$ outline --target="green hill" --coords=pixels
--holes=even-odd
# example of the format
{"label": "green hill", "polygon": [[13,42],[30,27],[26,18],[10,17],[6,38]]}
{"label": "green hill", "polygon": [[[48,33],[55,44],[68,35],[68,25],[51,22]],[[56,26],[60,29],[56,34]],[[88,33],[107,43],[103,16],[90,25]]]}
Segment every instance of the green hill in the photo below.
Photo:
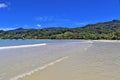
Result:
{"label": "green hill", "polygon": [[114,21],[100,23],[94,24],[90,24],[83,27],[75,28],[53,28],[39,29],[41,30],[35,29],[27,29],[29,30],[21,28],[15,30],[7,31],[0,30],[0,39],[85,39],[89,40],[87,39],[97,40],[101,39],[112,40],[120,40],[120,20],[112,20]]}

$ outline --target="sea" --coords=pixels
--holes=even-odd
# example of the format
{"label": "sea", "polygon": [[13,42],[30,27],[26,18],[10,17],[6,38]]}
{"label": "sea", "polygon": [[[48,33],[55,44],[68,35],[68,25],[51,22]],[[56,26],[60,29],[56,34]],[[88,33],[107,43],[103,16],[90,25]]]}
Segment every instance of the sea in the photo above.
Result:
{"label": "sea", "polygon": [[60,61],[65,58],[66,58],[66,54],[69,53],[71,49],[75,49],[71,47],[75,47],[77,45],[73,45],[70,43],[76,43],[78,42],[83,43],[86,41],[82,40],[0,40],[0,80],[16,80],[26,75],[33,73],[33,72],[38,70],[42,68],[43,70],[45,66],[46,67],[48,66],[46,65],[53,64]]}
{"label": "sea", "polygon": [[0,47],[11,46],[13,46],[26,45],[38,44],[45,43],[55,43],[68,42],[78,42],[76,41],[80,42],[84,42],[84,40],[0,40]]}

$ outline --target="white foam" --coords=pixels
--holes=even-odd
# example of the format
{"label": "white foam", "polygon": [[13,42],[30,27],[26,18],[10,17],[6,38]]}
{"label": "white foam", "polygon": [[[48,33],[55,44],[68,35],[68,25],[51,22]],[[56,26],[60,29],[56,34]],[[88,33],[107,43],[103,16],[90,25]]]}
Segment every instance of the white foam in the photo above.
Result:
{"label": "white foam", "polygon": [[44,46],[48,44],[45,43],[40,43],[42,44],[37,44],[25,45],[13,46],[0,47],[0,50],[8,49],[12,49],[21,48],[26,48],[31,47]]}
{"label": "white foam", "polygon": [[92,40],[88,40],[87,43],[93,43],[93,41]]}
{"label": "white foam", "polygon": [[[90,45],[84,48],[85,52],[86,51],[91,47],[92,47],[93,44]],[[93,42],[92,41],[92,43],[93,43]]]}
{"label": "white foam", "polygon": [[109,42],[120,43],[120,40],[93,40],[93,42]]}
{"label": "white foam", "polygon": [[49,66],[53,66],[53,65],[62,61],[68,58],[68,55],[67,57],[63,57],[55,61],[50,63],[38,68],[31,71],[27,73],[25,73],[21,75],[19,75],[9,80],[17,80],[26,76],[32,75],[34,73],[38,71],[43,70],[49,67]]}

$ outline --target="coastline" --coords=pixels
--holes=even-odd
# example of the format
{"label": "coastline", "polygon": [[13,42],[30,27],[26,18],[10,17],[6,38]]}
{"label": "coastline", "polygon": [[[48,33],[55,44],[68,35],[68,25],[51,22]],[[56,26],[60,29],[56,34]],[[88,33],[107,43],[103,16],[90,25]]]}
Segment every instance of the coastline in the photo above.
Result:
{"label": "coastline", "polygon": [[[0,50],[8,49],[12,49],[23,48],[35,47],[40,46],[44,46],[48,44],[46,43],[42,43],[40,44],[32,44],[28,45],[30,44],[25,45],[11,46],[6,46],[0,47]],[[92,43],[97,42],[101,42],[114,43],[120,43],[120,40],[75,40],[78,41],[85,41],[82,43],[86,42],[84,43]],[[53,41],[55,40],[50,40]],[[62,40],[57,40],[60,41]],[[70,41],[69,39],[68,41]],[[47,39],[46,38],[46,40],[47,40]],[[49,39],[48,38],[48,40],[49,40]]]}
{"label": "coastline", "polygon": [[[46,70],[48,68],[56,65],[55,65],[65,61],[65,60],[69,59],[70,57],[74,55],[73,52],[76,52],[79,48],[75,49],[75,46],[77,46],[75,44],[79,44],[78,47],[82,48],[80,50],[82,52],[86,51],[86,50],[92,46],[92,43],[93,43],[92,41],[86,41],[81,43],[85,43],[85,46],[82,46],[82,45],[81,46],[79,42],[72,42],[72,43],[69,42],[69,43],[65,43],[65,45],[67,45],[68,46],[68,45],[71,45],[71,46],[69,46],[70,48],[74,48],[73,50],[71,49],[71,50],[69,50],[69,53],[66,53],[69,54],[68,56],[64,56],[60,58],[49,63],[46,64],[40,67],[37,68],[29,72],[17,76],[10,79],[10,80],[21,80],[21,79],[24,79],[24,78],[35,74],[34,73]],[[63,49],[62,53],[65,52]],[[72,47],[74,45],[74,47]],[[65,47],[64,48],[66,50]],[[71,55],[72,52],[72,55]],[[88,45],[86,46],[86,45]],[[56,51],[55,51],[56,52]],[[60,51],[61,52],[61,51]],[[70,53],[70,54],[69,53]],[[33,80],[33,79],[32,80]]]}
{"label": "coastline", "polygon": [[[102,50],[107,51],[111,51],[113,49],[113,51],[118,51],[113,48],[119,48],[119,44],[117,44],[115,43],[119,43],[119,41],[112,41],[104,40],[106,41],[101,40],[97,41],[90,40],[86,40],[82,42],[71,42],[63,43],[57,44],[59,43],[53,43],[49,45],[47,45],[45,42],[43,45],[39,44],[29,45],[24,46],[26,45],[17,46],[17,49],[16,46],[10,46],[10,48],[7,47],[6,49],[4,46],[4,48],[0,50],[0,54],[1,52],[3,56],[4,57],[0,56],[1,60],[7,60],[4,58],[8,57],[8,61],[9,63],[9,59],[13,64],[12,65],[16,64],[20,66],[15,66],[14,66],[16,69],[15,73],[18,72],[20,72],[21,73],[12,76],[11,80],[40,80],[49,80],[49,78],[47,79],[44,77],[46,76],[50,76],[49,75],[51,71],[51,70],[56,72],[53,73],[53,75],[60,76],[56,73],[58,73],[60,69],[62,71],[60,68],[62,68],[59,66],[63,66],[64,66],[63,71],[67,69],[67,67],[71,68],[72,69],[77,69],[79,70],[81,68],[72,68],[72,66],[76,66],[74,67],[81,66],[82,68],[83,63],[87,61],[90,63],[93,63],[88,61],[90,61],[95,58],[94,57],[95,56],[97,56],[103,52]],[[58,77],[51,79],[52,80],[60,80],[56,78]],[[93,57],[92,59],[89,59],[90,56],[94,56]],[[56,69],[51,69],[53,67],[58,68]],[[109,49],[109,44],[112,47],[110,48]],[[33,65],[33,67],[29,68],[29,67]],[[41,73],[45,73],[44,75],[44,76],[42,76],[43,74]],[[69,77],[71,75],[65,75]],[[43,64],[39,64],[41,63],[41,60]],[[74,64],[75,65],[70,65],[70,64]],[[13,69],[12,71],[14,72],[14,68]],[[109,55],[106,57],[110,57]],[[20,71],[19,70],[19,68],[21,68]],[[118,47],[114,46],[117,45]],[[44,47],[39,47],[42,46],[43,46]],[[96,60],[97,57],[95,57]],[[22,67],[24,68],[22,69],[21,67]],[[23,70],[25,70],[26,71],[22,71]],[[104,55],[103,53],[101,54]],[[119,56],[118,53],[117,55]],[[5,64],[4,62],[3,65]],[[17,68],[17,67],[18,67],[18,71]],[[7,67],[6,70],[8,69]],[[62,72],[60,73],[63,74]],[[67,74],[69,73],[64,73]],[[32,78],[30,77],[33,76]],[[73,78],[69,79],[70,80]],[[114,42],[115,44],[113,44]],[[47,46],[45,46],[46,44]],[[98,54],[96,54],[97,52]],[[58,66],[56,65],[60,65]],[[25,69],[29,69],[27,70]],[[44,72],[48,72],[46,73]],[[63,78],[62,80],[64,80]],[[105,49],[107,50],[104,50]],[[7,56],[8,55],[10,56]],[[0,62],[1,63],[2,61]],[[18,61],[20,62],[17,62]],[[14,63],[15,62],[17,63]],[[35,66],[36,65],[38,66]],[[70,66],[67,66],[68,65]],[[23,67],[24,66],[26,67]],[[50,72],[49,71],[50,69]],[[36,79],[37,78],[39,79]]]}
{"label": "coastline", "polygon": [[[33,74],[38,70],[44,69],[42,71],[48,68],[55,65],[55,64],[59,64],[60,63],[65,61],[63,60],[67,60],[67,57],[71,57],[75,51],[75,54],[77,50],[84,51],[91,45],[92,45],[91,43],[84,41],[86,42],[81,42],[81,41],[76,42],[70,41],[71,42],[67,41],[69,42],[55,43],[51,43],[45,46],[45,45],[42,46],[34,45],[34,47],[29,45],[30,46],[26,46],[26,47],[22,45],[22,47],[17,46],[19,47],[18,48],[11,46],[13,48],[8,48],[8,47],[4,49],[4,48],[0,50],[1,55],[0,56],[0,66],[1,64],[0,69],[1,69],[0,74],[3,74],[3,76],[1,75],[2,76],[1,79],[4,80],[16,79],[16,77],[22,77],[20,76],[26,77],[26,74],[29,75],[32,73]],[[48,64],[48,67],[47,66]]]}
{"label": "coastline", "polygon": [[12,49],[21,48],[28,48],[32,47],[43,46],[48,45],[46,43],[42,43],[40,44],[34,44],[28,45],[24,45],[12,46],[0,47],[0,50],[8,49]]}
{"label": "coastline", "polygon": [[[115,63],[120,64],[120,62],[119,60],[115,62],[114,63],[114,58],[115,58],[119,59],[119,50],[120,45],[118,44],[116,44],[116,42],[119,43],[119,41],[105,41],[101,40],[102,41],[93,41],[92,43],[94,43],[93,45],[88,47],[89,48],[84,47],[84,49],[79,50],[71,54],[68,59],[66,59],[63,61],[47,68],[41,71],[37,71],[34,73],[30,75],[28,75],[18,79],[19,80],[97,80],[108,80],[113,79],[111,80],[120,79],[119,74],[120,70],[119,65],[115,65]],[[118,52],[115,52],[111,49],[115,49],[115,51],[118,51]],[[101,42],[105,43],[106,44],[101,44]],[[116,45],[113,45],[114,42],[115,42]],[[93,42],[98,42],[97,44],[95,43]],[[114,68],[112,67],[116,67],[116,69]],[[115,54],[110,54],[113,53]],[[91,40],[90,42],[91,43]]]}
{"label": "coastline", "polygon": [[120,40],[93,40],[93,42],[115,42],[120,43]]}

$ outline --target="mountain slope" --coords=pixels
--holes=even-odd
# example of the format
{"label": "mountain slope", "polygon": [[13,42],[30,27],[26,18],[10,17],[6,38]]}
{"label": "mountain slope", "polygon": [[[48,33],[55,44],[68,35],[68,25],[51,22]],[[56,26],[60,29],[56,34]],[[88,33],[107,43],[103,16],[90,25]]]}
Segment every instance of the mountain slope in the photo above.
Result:
{"label": "mountain slope", "polygon": [[3,39],[95,39],[93,40],[101,39],[114,40],[119,39],[120,41],[120,20],[114,20],[112,21],[106,22],[94,24],[90,24],[83,27],[75,28],[58,28],[60,27],[56,28],[42,29],[39,30],[35,29],[25,30],[27,29],[24,29],[20,28],[15,30],[9,31],[0,31],[0,38]]}

